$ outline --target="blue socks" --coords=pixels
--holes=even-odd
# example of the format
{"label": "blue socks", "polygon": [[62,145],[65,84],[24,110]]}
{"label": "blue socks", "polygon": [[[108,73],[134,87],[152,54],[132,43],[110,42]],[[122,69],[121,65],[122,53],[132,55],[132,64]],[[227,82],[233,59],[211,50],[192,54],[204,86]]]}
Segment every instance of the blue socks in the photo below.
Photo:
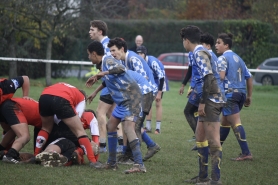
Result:
{"label": "blue socks", "polygon": [[118,138],[117,137],[117,132],[108,132],[108,146],[109,152],[108,163],[113,165],[114,164],[116,163],[117,147]]}
{"label": "blue socks", "polygon": [[155,146],[156,144],[148,135],[145,131],[142,133],[142,139],[146,144],[148,148],[151,147]]}

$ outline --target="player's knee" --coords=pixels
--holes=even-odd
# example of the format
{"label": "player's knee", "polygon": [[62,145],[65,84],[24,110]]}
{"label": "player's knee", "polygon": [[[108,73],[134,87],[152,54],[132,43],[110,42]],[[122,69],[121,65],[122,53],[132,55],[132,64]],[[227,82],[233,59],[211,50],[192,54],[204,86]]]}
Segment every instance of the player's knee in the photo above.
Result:
{"label": "player's knee", "polygon": [[106,124],[106,115],[104,114],[98,114],[98,116],[97,120],[100,125],[105,124]]}
{"label": "player's knee", "polygon": [[162,107],[161,101],[162,101],[161,99],[159,103],[158,101],[156,104],[156,109],[161,109]]}
{"label": "player's knee", "polygon": [[20,139],[23,145],[27,144],[30,140],[30,135],[23,135],[25,136],[21,136],[21,137],[17,139]]}

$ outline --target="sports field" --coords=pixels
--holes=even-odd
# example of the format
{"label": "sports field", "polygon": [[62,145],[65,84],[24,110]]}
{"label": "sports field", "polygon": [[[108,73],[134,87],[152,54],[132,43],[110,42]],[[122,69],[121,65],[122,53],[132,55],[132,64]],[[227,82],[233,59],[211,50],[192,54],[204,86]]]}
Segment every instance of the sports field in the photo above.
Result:
{"label": "sports field", "polygon": [[[180,96],[178,93],[180,86],[180,82],[170,82],[170,91],[164,94],[163,99],[163,117],[161,135],[149,134],[161,147],[161,151],[145,163],[148,173],[127,175],[122,172],[129,167],[125,165],[121,165],[118,171],[100,171],[90,168],[86,158],[86,165],[56,168],[47,168],[37,165],[17,165],[0,162],[0,185],[11,185],[24,184],[28,185],[49,184],[66,184],[70,185],[74,184],[107,185],[154,185],[158,184],[173,185],[185,184],[183,180],[196,176],[198,173],[197,152],[190,151],[195,142],[192,139],[193,134],[183,114],[183,110],[187,100],[186,95]],[[221,178],[224,185],[264,185],[277,184],[278,168],[278,145],[276,141],[278,134],[278,86],[272,87],[254,86],[252,102],[250,108],[243,108],[241,113],[242,123],[245,129],[249,146],[254,158],[254,161],[238,162],[231,161],[230,158],[236,157],[241,151],[232,130],[223,146],[223,156],[221,170],[222,175]],[[44,86],[45,79],[31,80],[31,85],[30,96],[37,100]],[[68,78],[66,79],[53,79],[52,83],[60,81],[66,82],[85,90],[88,94],[94,90],[85,87],[85,81],[80,81],[75,78]],[[28,152],[32,152],[32,148],[33,138],[21,151]],[[86,107],[96,110],[98,98]],[[101,162],[105,162],[107,158],[107,154],[103,154],[99,157]],[[146,146],[143,142],[142,147],[143,155],[146,151]],[[16,92],[16,96],[21,96],[21,88]],[[155,116],[153,119],[153,131],[155,128]],[[32,135],[33,128],[29,127]]]}

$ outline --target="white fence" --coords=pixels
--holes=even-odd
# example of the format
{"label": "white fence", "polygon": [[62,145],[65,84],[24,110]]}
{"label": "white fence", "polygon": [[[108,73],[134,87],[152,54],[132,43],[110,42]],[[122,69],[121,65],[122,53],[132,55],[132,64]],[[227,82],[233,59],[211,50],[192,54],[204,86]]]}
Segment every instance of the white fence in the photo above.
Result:
{"label": "white fence", "polygon": [[[92,63],[88,61],[89,62],[81,61],[76,61],[58,60],[54,60],[36,59],[18,58],[0,57],[0,60],[4,61],[8,61],[25,62],[29,62],[44,63],[48,63],[65,64],[83,65],[91,65],[92,67]],[[249,69],[250,72],[261,72],[274,73],[278,73],[278,70],[263,70],[253,69]],[[188,67],[186,66],[171,66],[165,65],[164,68],[167,69],[188,69]]]}

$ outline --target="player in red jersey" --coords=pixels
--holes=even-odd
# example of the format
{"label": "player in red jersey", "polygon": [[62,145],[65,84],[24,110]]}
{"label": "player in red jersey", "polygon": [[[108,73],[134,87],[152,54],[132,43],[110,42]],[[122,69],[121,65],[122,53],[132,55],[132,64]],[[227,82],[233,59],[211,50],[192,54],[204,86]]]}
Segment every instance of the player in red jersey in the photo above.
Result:
{"label": "player in red jersey", "polygon": [[30,86],[29,77],[27,76],[20,76],[10,79],[1,78],[0,81],[0,104],[6,100],[12,98],[17,89],[22,87],[23,97],[23,98],[27,99],[31,99],[27,96],[29,96],[29,92]]}
{"label": "player in red jersey", "polygon": [[[29,100],[21,98],[13,98],[7,100],[2,103],[0,108],[1,118],[1,124],[2,128],[6,131],[6,133],[0,145],[0,150],[4,150],[7,149],[9,150],[3,157],[3,162],[18,163],[19,161],[19,151],[29,142],[30,138],[29,129],[28,125],[31,125],[40,129],[42,125],[38,107],[38,102],[34,100]],[[12,147],[8,149],[7,146],[14,140]],[[15,136],[17,139],[15,140]]]}
{"label": "player in red jersey", "polygon": [[[75,164],[77,165],[84,164],[84,159],[83,157],[84,153],[83,149],[79,145],[78,139],[65,123],[54,116],[54,121],[55,123],[52,130],[46,143],[42,148],[43,152],[39,153],[36,157],[36,161],[42,165],[46,167],[69,166]],[[98,123],[93,110],[87,108],[82,115],[81,120],[84,129],[90,129],[91,137],[92,135],[92,140],[91,144],[96,159],[98,159],[99,151],[99,134]],[[28,158],[20,162],[30,161],[30,155],[26,156],[27,155],[23,154],[19,157]],[[34,132],[34,139],[36,139],[39,131],[37,128]]]}
{"label": "player in red jersey", "polygon": [[84,111],[85,107],[85,97],[87,96],[75,87],[69,84],[63,83],[58,83],[51,86],[45,88],[42,93],[39,100],[39,111],[41,116],[42,122],[42,128],[38,134],[36,141],[35,156],[40,152],[42,147],[48,139],[49,134],[53,128],[54,122],[54,115],[56,115],[58,119],[61,119],[70,129],[78,139],[79,144],[82,147],[90,162],[90,166],[96,168],[101,167],[101,163],[97,161],[95,156],[94,156],[92,147],[89,139],[82,125],[80,118]]}
{"label": "player in red jersey", "polygon": [[[76,164],[82,164],[84,161],[83,157],[84,153],[83,149],[80,146],[76,137],[70,130],[63,122],[59,120],[55,120],[58,126],[55,125],[55,133],[52,132],[50,138],[52,138],[50,142],[60,137],[64,137],[72,141],[77,147],[72,156],[73,163]],[[96,160],[98,160],[99,152],[100,152],[99,147],[99,130],[98,123],[95,112],[94,111],[90,109],[86,109],[80,118],[84,129],[90,129],[91,136],[92,138],[92,142],[91,142]]]}

